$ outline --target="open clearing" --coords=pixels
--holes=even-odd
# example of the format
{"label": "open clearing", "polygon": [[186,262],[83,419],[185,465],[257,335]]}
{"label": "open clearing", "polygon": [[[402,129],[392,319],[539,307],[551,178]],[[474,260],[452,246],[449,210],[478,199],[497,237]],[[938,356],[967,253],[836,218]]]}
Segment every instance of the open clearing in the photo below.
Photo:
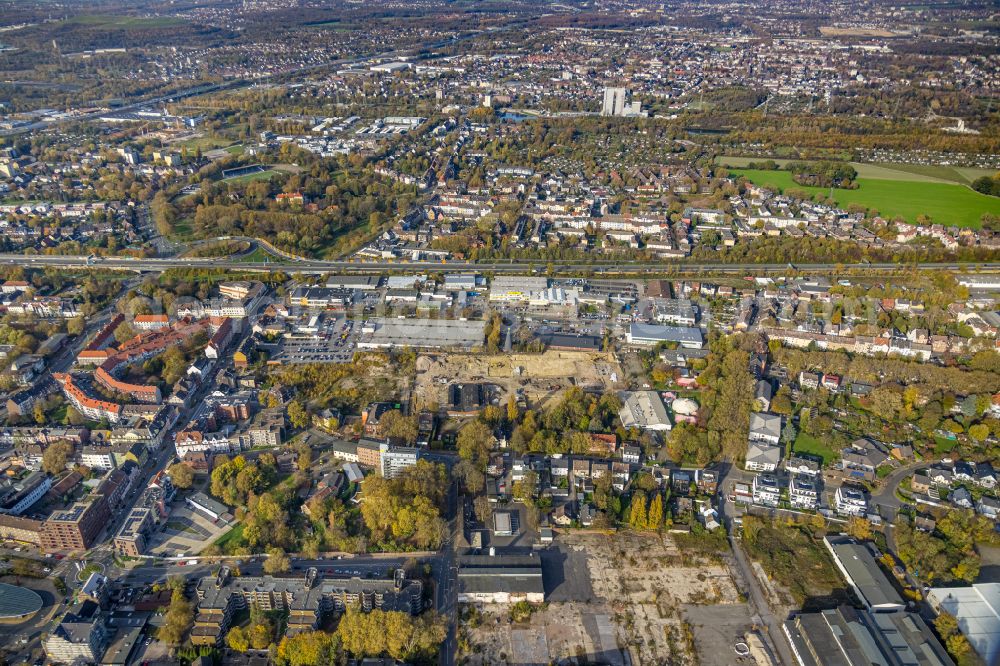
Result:
{"label": "open clearing", "polygon": [[417,359],[414,397],[418,407],[434,403],[447,405],[447,386],[453,383],[484,382],[497,385],[503,390],[502,401],[521,390],[528,401],[543,403],[565,388],[574,385],[586,389],[605,391],[621,388],[622,371],[613,354],[600,352],[548,351],[541,354],[434,354],[422,355]]}
{"label": "open clearing", "polygon": [[[1000,216],[1000,198],[983,195],[963,185],[947,183],[893,180],[859,177],[857,190],[833,189],[833,198],[837,205],[844,208],[853,203],[878,211],[884,218],[900,217],[910,223],[916,223],[918,215],[928,215],[933,223],[975,228],[981,227],[981,217],[985,212]],[[799,189],[814,195],[829,196],[829,188],[806,187],[799,185],[792,180],[792,174],[787,171],[776,171],[741,169],[735,172],[760,186],[774,188],[782,192],[792,188]]]}
{"label": "open clearing", "polygon": [[[741,600],[727,563],[721,558],[699,558],[687,550],[681,551],[668,535],[622,533],[575,532],[560,532],[557,545],[543,555],[548,603],[533,613],[529,622],[512,624],[505,606],[484,606],[474,620],[461,625],[468,646],[467,663],[474,666],[493,664],[548,664],[576,658],[577,663],[628,664],[724,664],[739,663],[730,648],[750,627],[749,607]],[[711,610],[726,618],[722,623],[704,623],[705,612]],[[561,559],[562,576],[545,562]],[[557,579],[554,589],[549,589],[553,578]]]}

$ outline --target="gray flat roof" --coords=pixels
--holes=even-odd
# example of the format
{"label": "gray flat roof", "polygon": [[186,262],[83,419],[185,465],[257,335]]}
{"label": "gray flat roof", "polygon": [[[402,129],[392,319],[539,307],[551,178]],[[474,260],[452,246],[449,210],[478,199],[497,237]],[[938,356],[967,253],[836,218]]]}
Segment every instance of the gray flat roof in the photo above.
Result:
{"label": "gray flat roof", "polygon": [[36,612],[42,608],[43,602],[41,597],[37,593],[30,589],[0,582],[0,618],[17,618]]}
{"label": "gray flat roof", "polygon": [[826,542],[842,571],[861,596],[863,602],[871,608],[904,607],[904,602],[886,576],[879,568],[873,556],[865,546],[847,538],[827,537]]}

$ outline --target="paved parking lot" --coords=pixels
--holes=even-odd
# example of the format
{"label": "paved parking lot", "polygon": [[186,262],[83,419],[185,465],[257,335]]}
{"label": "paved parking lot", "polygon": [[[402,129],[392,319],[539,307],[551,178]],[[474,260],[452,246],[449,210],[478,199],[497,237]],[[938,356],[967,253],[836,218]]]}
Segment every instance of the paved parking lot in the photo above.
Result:
{"label": "paved parking lot", "polygon": [[174,556],[184,553],[190,555],[196,554],[213,542],[227,530],[227,525],[213,523],[209,518],[180,503],[175,503],[169,516],[158,531],[152,535],[147,550],[152,553]]}
{"label": "paved parking lot", "polygon": [[304,332],[294,337],[284,337],[278,344],[278,352],[272,356],[272,360],[288,363],[344,363],[352,361],[356,346],[356,340],[360,332],[360,324],[341,315],[323,314],[315,333]]}

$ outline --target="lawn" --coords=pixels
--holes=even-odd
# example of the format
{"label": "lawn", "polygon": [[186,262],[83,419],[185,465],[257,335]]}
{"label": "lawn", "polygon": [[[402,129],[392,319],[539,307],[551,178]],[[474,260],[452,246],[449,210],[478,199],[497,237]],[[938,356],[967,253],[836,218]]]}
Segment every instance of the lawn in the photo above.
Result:
{"label": "lawn", "polygon": [[[1000,216],[1000,198],[980,194],[962,185],[939,182],[928,182],[880,179],[859,177],[858,182],[859,188],[855,190],[833,189],[833,197],[838,206],[846,208],[851,203],[859,204],[869,209],[878,211],[882,216],[892,218],[898,216],[911,223],[916,223],[917,217],[922,214],[930,217],[932,222],[965,227],[980,228],[982,213],[990,213]],[[792,180],[792,174],[787,171],[775,171],[740,169],[736,173],[761,186],[782,191],[793,188],[824,196],[829,195],[830,189],[800,186]]]}
{"label": "lawn", "polygon": [[793,445],[793,451],[796,453],[808,454],[822,458],[824,466],[839,458],[839,453],[835,451],[825,443],[805,433],[799,433]]}
{"label": "lawn", "polygon": [[238,263],[264,263],[265,259],[269,263],[285,263],[288,261],[281,257],[276,257],[259,247],[256,247],[253,252],[235,258],[234,261]]}
{"label": "lawn", "polygon": [[225,182],[238,183],[247,183],[259,180],[268,180],[273,176],[280,175],[280,172],[268,169],[263,171],[248,174],[231,178],[224,179]]}
{"label": "lawn", "polygon": [[240,547],[246,543],[243,537],[244,523],[239,523],[233,527],[230,531],[224,534],[215,541],[214,545],[218,546],[224,553],[230,553],[236,548]]}
{"label": "lawn", "polygon": [[[991,176],[995,175],[995,170],[972,167],[955,167],[944,165],[934,165],[895,163],[862,163],[852,161],[848,163],[858,172],[859,177],[874,179],[925,182],[950,183],[969,185],[976,179],[984,175]],[[721,156],[716,158],[717,163],[737,170],[747,168],[750,163],[771,160],[781,167],[795,161],[808,161],[785,158],[774,158]]]}

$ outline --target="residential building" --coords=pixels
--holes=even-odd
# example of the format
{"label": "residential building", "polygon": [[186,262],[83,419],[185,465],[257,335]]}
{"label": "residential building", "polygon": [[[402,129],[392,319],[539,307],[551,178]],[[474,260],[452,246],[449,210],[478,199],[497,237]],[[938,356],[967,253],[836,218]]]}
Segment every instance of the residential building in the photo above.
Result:
{"label": "residential building", "polygon": [[776,470],[781,460],[782,452],[782,447],[759,441],[751,441],[748,445],[745,461],[745,470],[752,471],[772,472]]}
{"label": "residential building", "polygon": [[90,548],[107,524],[110,514],[106,499],[100,495],[92,495],[89,501],[77,502],[68,509],[56,511],[45,521],[40,540],[41,549],[46,552],[59,551],[81,551]]}
{"label": "residential building", "polygon": [[391,479],[398,477],[406,468],[416,465],[420,455],[420,449],[412,447],[391,446],[387,444],[381,444],[379,471],[384,478]]}
{"label": "residential building", "polygon": [[863,516],[867,513],[867,500],[864,490],[858,487],[843,485],[835,491],[835,510],[842,515]]}
{"label": "residential building", "polygon": [[792,506],[799,509],[812,510],[816,509],[818,501],[818,482],[816,478],[807,476],[794,475],[790,478],[789,489],[789,500]]}
{"label": "residential building", "polygon": [[780,501],[781,495],[781,487],[778,480],[775,476],[768,474],[761,473],[754,476],[752,487],[753,497],[753,503],[764,506],[777,507]]}
{"label": "residential building", "polygon": [[116,552],[123,555],[135,557],[144,554],[148,537],[152,532],[155,526],[152,510],[142,507],[135,507],[128,515],[114,539],[114,545]]}
{"label": "residential building", "polygon": [[75,604],[70,611],[65,614],[43,643],[46,656],[55,663],[97,663],[103,655],[109,638],[109,631],[106,625],[104,616],[98,604],[90,600]]}
{"label": "residential building", "polygon": [[762,442],[774,445],[777,445],[780,441],[782,425],[782,417],[779,415],[760,412],[754,412],[750,415],[749,438],[750,442]]}

